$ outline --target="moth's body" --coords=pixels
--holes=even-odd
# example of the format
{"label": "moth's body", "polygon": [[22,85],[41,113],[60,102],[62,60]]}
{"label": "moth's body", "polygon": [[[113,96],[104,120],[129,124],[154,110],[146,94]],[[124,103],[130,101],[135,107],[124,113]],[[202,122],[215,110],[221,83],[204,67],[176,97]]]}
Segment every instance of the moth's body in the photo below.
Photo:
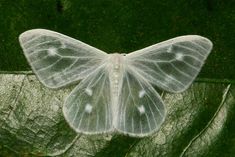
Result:
{"label": "moth's body", "polygon": [[176,93],[186,90],[198,74],[204,62],[212,48],[212,43],[207,39],[201,36],[193,35],[183,36],[171,39],[125,55],[117,53],[112,54],[108,54],[98,49],[88,45],[82,42],[56,32],[40,29],[34,29],[26,32],[20,35],[20,43],[27,59],[38,78],[45,86],[55,89],[63,87],[81,80],[65,101],[63,108],[63,113],[66,120],[71,127],[79,133],[94,134],[111,132],[115,131],[133,136],[141,137],[149,135],[158,130],[165,119],[166,115],[166,110],[163,102],[158,93],[153,89],[153,84],[165,91]]}
{"label": "moth's body", "polygon": [[[122,86],[123,80],[123,76],[126,64],[125,63],[125,59],[123,54],[115,53],[113,54],[108,54],[108,62],[106,67],[109,74],[110,87],[110,91],[112,100],[111,99],[112,113],[114,115],[116,115],[118,109],[117,108],[119,104],[118,99],[119,101],[120,91],[120,87]],[[117,119],[115,117],[113,120],[113,123],[116,123]],[[113,116],[116,117],[118,116]]]}

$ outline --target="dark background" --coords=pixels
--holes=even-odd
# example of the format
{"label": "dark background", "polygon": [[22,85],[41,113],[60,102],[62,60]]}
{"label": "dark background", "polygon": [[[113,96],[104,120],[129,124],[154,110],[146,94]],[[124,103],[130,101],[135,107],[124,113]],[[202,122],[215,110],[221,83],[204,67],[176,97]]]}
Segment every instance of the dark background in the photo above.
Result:
{"label": "dark background", "polygon": [[235,1],[207,0],[135,0],[46,0],[19,0],[15,1],[11,0],[0,0],[0,71],[16,71],[31,70],[24,57],[18,41],[19,34],[29,29],[40,28],[54,30],[80,40],[93,46],[110,53],[116,52],[127,53],[177,36],[189,34],[196,34],[204,36],[210,39],[214,44],[213,50],[199,76],[201,78],[226,79],[235,79],[235,44],[234,40],[235,30]]}

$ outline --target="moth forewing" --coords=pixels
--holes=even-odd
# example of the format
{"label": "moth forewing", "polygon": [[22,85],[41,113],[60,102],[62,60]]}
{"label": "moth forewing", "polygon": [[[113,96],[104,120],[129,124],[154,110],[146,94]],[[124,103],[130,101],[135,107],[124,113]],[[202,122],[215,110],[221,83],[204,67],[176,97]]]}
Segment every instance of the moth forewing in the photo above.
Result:
{"label": "moth forewing", "polygon": [[106,59],[108,55],[104,52],[98,49],[86,44],[82,42],[67,36],[56,32],[43,29],[34,29],[22,33],[19,37],[20,44],[23,50],[25,56],[32,69],[38,78],[40,82],[44,85],[49,88],[55,88],[55,89],[63,87],[73,83],[78,82],[78,80],[82,79],[88,75]]}
{"label": "moth forewing", "polygon": [[190,35],[178,37],[156,44],[131,53],[126,56],[127,59],[132,66],[149,82],[157,86],[163,90],[174,93],[178,93],[186,90],[196,77],[200,71],[207,57],[211,51],[212,47],[212,43],[209,39],[196,35]]}

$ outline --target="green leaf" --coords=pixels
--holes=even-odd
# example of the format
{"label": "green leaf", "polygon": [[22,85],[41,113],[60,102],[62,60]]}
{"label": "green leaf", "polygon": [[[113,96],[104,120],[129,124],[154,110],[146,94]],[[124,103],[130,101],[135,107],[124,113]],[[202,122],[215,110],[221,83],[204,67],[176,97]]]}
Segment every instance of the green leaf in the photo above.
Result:
{"label": "green leaf", "polygon": [[16,75],[12,74],[6,75],[2,74],[0,77],[0,116],[0,145],[2,145],[3,149],[7,149],[19,155],[25,154],[46,155],[56,155],[65,152],[73,143],[76,139],[77,135],[65,122],[61,113],[61,108],[63,104],[63,101],[69,90],[53,91],[43,87],[42,86],[33,75]]}
{"label": "green leaf", "polygon": [[177,94],[162,93],[162,97],[166,105],[167,111],[167,117],[160,130],[150,137],[140,138],[135,138],[113,133],[114,134],[94,135],[90,136],[77,134],[68,126],[63,117],[61,108],[65,98],[74,87],[71,87],[67,89],[53,90],[48,89],[39,83],[35,75],[23,74],[0,74],[0,155],[5,156],[58,156],[65,157],[69,156],[84,157],[88,156],[105,157],[137,157],[141,156],[146,157],[152,157],[161,156],[165,157],[186,156],[224,156],[229,157],[235,155],[235,123],[233,122],[235,118],[235,86],[227,83],[200,82],[196,82],[185,92]]}

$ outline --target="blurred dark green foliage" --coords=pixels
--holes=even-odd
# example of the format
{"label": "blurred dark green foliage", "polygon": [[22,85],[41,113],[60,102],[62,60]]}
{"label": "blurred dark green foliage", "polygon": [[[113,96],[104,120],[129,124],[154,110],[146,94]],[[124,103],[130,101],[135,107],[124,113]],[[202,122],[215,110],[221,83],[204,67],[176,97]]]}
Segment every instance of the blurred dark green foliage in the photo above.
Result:
{"label": "blurred dark green foliage", "polygon": [[127,53],[173,37],[189,34],[196,34],[204,36],[210,39],[214,44],[214,48],[199,76],[203,78],[230,79],[235,79],[235,42],[234,38],[235,34],[235,1],[203,0],[177,0],[151,0],[147,1],[141,0],[120,0],[116,1],[110,0],[95,0],[91,1],[85,0],[39,0],[35,1],[29,0],[20,0],[16,1],[8,0],[0,0],[0,71],[18,71],[30,69],[23,55],[19,45],[18,38],[19,34],[27,30],[37,28],[43,28],[53,30],[71,36],[98,48],[110,53],[116,52]]}

